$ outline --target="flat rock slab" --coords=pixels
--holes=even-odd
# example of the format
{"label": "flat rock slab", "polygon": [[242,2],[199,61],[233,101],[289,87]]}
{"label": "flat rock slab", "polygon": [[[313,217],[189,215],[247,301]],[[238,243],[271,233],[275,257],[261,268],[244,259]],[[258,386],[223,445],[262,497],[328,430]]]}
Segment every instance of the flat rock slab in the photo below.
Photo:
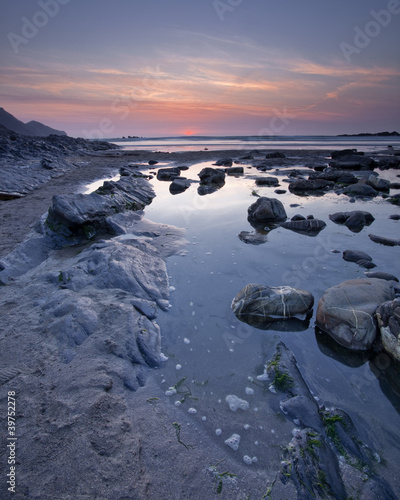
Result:
{"label": "flat rock slab", "polygon": [[373,279],[348,280],[327,290],[320,300],[318,306],[316,318],[317,326],[332,337],[340,344],[354,350],[369,350],[377,337],[377,325],[375,317],[375,312],[382,303],[395,298],[395,283],[390,281]]}

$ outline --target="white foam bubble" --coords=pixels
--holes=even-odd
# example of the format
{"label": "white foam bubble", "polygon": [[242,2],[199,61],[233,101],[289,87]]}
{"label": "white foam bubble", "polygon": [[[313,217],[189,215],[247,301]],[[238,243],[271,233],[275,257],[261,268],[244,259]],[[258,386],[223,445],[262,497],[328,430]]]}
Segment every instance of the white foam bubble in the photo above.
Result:
{"label": "white foam bubble", "polygon": [[189,408],[188,411],[189,414],[196,414],[197,412],[198,411],[194,408]]}
{"label": "white foam bubble", "polygon": [[245,455],[244,457],[243,455],[243,460],[246,465],[252,465],[253,461],[252,462],[252,458],[247,455]]}
{"label": "white foam bubble", "polygon": [[254,389],[250,388],[251,387],[246,387],[245,390],[246,395],[254,395]]}
{"label": "white foam bubble", "polygon": [[222,433],[222,429],[219,428],[215,430],[215,434],[218,436],[220,436]]}
{"label": "white foam bubble", "polygon": [[243,400],[234,395],[227,395],[225,399],[228,404],[231,411],[235,412],[239,409],[245,410],[249,409],[249,403],[245,400]]}
{"label": "white foam bubble", "polygon": [[233,434],[231,437],[226,440],[225,439],[225,444],[232,448],[235,451],[237,451],[239,447],[240,443],[240,439],[241,439],[240,435],[236,434]]}
{"label": "white foam bubble", "polygon": [[178,371],[182,369],[182,365],[178,364],[177,364],[175,368],[176,368],[177,372]]}
{"label": "white foam bubble", "polygon": [[184,343],[186,344],[190,344],[191,341],[187,338],[184,338]]}

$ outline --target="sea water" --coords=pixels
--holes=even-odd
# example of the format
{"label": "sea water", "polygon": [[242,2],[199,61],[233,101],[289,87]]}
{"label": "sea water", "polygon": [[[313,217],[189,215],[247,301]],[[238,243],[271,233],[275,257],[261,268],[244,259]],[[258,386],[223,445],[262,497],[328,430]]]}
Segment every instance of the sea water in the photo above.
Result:
{"label": "sea water", "polygon": [[396,149],[400,149],[400,137],[363,136],[359,137],[331,136],[185,136],[179,137],[130,138],[126,139],[118,138],[108,140],[128,150],[144,150],[170,152],[179,151],[224,150],[230,149],[234,150],[247,149],[357,149],[367,152],[386,150],[389,145]]}

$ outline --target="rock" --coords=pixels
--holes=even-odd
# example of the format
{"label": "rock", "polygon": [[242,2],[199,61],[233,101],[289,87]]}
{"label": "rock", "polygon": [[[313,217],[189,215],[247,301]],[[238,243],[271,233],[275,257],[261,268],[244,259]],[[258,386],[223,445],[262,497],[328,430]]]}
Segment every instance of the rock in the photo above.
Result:
{"label": "rock", "polygon": [[350,262],[354,262],[361,266],[369,269],[371,268],[376,267],[376,265],[372,263],[372,257],[365,253],[366,252],[351,250],[345,250],[343,253],[343,259],[346,261]]}
{"label": "rock", "polygon": [[333,151],[331,154],[331,158],[334,159],[355,155],[363,156],[365,154],[362,152],[358,152],[357,149],[344,149],[346,150]]}
{"label": "rock", "polygon": [[400,206],[400,193],[398,193],[394,195],[387,199],[390,203],[396,205]]}
{"label": "rock", "polygon": [[286,194],[287,191],[282,189],[278,189],[274,191],[276,194]]}
{"label": "rock", "polygon": [[95,235],[104,234],[107,230],[106,217],[128,210],[140,210],[150,203],[155,195],[151,185],[143,178],[123,177],[117,182],[104,182],[103,186],[95,192],[88,195],[81,194],[54,196],[45,224],[49,235],[59,246],[72,244],[93,238]]}
{"label": "rock", "polygon": [[158,170],[157,175],[157,179],[161,181],[170,181],[180,176],[180,169],[176,167],[172,168],[162,168]]}
{"label": "rock", "polygon": [[79,292],[88,287],[95,287],[99,289],[116,289],[128,292],[137,298],[150,302],[154,302],[161,308],[165,310],[168,306],[169,292],[169,286],[165,263],[158,255],[156,248],[150,243],[149,239],[132,236],[132,239],[114,240],[96,243],[81,253],[78,263],[62,273],[59,280],[63,287]]}
{"label": "rock", "polygon": [[[276,352],[266,364],[264,374],[257,378],[261,381],[265,380],[272,392],[272,386],[277,394],[271,397],[271,405],[284,418],[296,426],[292,431],[292,438],[288,446],[282,449],[280,484],[292,483],[296,489],[288,494],[279,492],[273,484],[271,488],[271,498],[298,498],[307,499],[327,497],[334,498],[358,498],[373,500],[395,499],[395,495],[388,484],[373,472],[378,457],[371,443],[362,441],[360,436],[365,436],[364,430],[360,433],[347,413],[337,408],[325,409],[324,405],[318,406],[306,382],[299,371],[296,359],[293,354],[281,341],[276,348]],[[282,392],[286,394],[282,401]],[[360,463],[364,465],[360,471]]]}
{"label": "rock", "polygon": [[264,158],[269,159],[281,159],[286,158],[286,155],[284,153],[278,152],[270,152],[272,153],[267,153],[266,157]]}
{"label": "rock", "polygon": [[355,184],[353,184],[348,186],[343,189],[343,193],[349,195],[349,196],[364,197],[374,197],[378,194],[376,190],[370,186],[366,184],[359,182]]}
{"label": "rock", "polygon": [[170,192],[174,195],[181,193],[185,191],[190,187],[191,183],[190,181],[184,178],[175,178],[172,182],[169,187]]}
{"label": "rock", "polygon": [[322,230],[326,227],[326,223],[324,221],[316,219],[304,219],[300,220],[292,218],[292,219],[281,224],[281,227],[306,235],[311,236],[317,236],[321,230]]}
{"label": "rock", "polygon": [[284,207],[282,203],[277,199],[264,197],[260,197],[260,198],[248,208],[248,216],[249,220],[258,223],[267,223],[269,222],[276,223],[285,221],[287,219],[287,215]]}
{"label": "rock", "polygon": [[286,286],[278,287],[271,287],[254,284],[249,284],[239,292],[233,300],[231,307],[234,312],[239,319],[248,316],[257,316],[269,320],[291,318],[306,315],[312,308],[314,303],[314,299],[311,293]]}
{"label": "rock", "polygon": [[390,185],[390,189],[394,189],[399,190],[400,188],[400,183],[398,182],[391,182]]}
{"label": "rock", "polygon": [[400,239],[392,239],[375,235],[371,234],[368,234],[369,238],[373,241],[387,246],[399,246],[400,244]]}
{"label": "rock", "polygon": [[392,214],[394,215],[390,215],[389,218],[389,219],[397,221],[400,220],[400,214]]}
{"label": "rock", "polygon": [[266,242],[267,240],[267,236],[258,232],[254,233],[255,232],[242,231],[238,236],[240,240],[247,244],[258,245],[259,245]]}
{"label": "rock", "polygon": [[399,282],[399,279],[395,276],[391,274],[388,273],[375,271],[376,272],[365,272],[365,275],[369,278],[374,278],[383,279],[389,281],[394,281]]}
{"label": "rock", "polygon": [[366,183],[370,186],[374,188],[376,191],[389,192],[391,185],[390,181],[385,179],[380,178],[377,176],[373,175],[369,175],[366,179]]}
{"label": "rock", "polygon": [[343,170],[372,170],[379,165],[375,160],[369,157],[358,155],[350,154],[352,155],[345,155],[336,160],[331,161],[329,164],[332,168],[337,168]]}
{"label": "rock", "polygon": [[396,298],[395,300],[381,304],[376,311],[376,315],[381,335],[382,343],[386,352],[387,352],[396,360],[400,363],[400,298]]}
{"label": "rock", "polygon": [[334,187],[334,181],[329,181],[322,179],[309,180],[301,179],[290,182],[289,187],[289,191],[296,194],[301,193],[306,193],[312,191],[321,191],[328,190]]}
{"label": "rock", "polygon": [[354,232],[358,232],[362,230],[365,225],[369,225],[375,220],[373,216],[368,212],[364,211],[353,211],[351,212],[339,212],[329,215],[331,221],[337,224],[343,224],[347,226],[350,230]]}
{"label": "rock", "polygon": [[158,161],[153,160],[149,160],[148,163],[151,167],[152,166],[158,164]]}
{"label": "rock", "polygon": [[379,305],[395,298],[394,283],[379,279],[360,279],[347,281],[328,289],[319,301],[316,318],[316,324],[323,331],[327,333],[340,344],[352,350],[368,350],[377,338],[377,324],[374,314]]}
{"label": "rock", "polygon": [[233,163],[233,160],[230,158],[223,158],[218,160],[213,164],[216,166],[220,166],[231,167]]}
{"label": "rock", "polygon": [[261,186],[279,186],[279,181],[277,178],[273,177],[261,177],[256,179],[256,185]]}
{"label": "rock", "polygon": [[206,167],[200,171],[199,176],[202,184],[216,184],[223,185],[225,182],[225,174],[224,170],[220,169],[215,169],[208,167]]}
{"label": "rock", "polygon": [[349,171],[341,170],[336,169],[331,167],[327,167],[321,173],[317,172],[312,173],[308,176],[310,180],[317,179],[322,179],[334,182],[340,184],[354,184],[358,182],[357,177]]}
{"label": "rock", "polygon": [[225,173],[228,175],[243,175],[244,173],[244,169],[245,168],[241,167],[236,166],[238,167],[233,167],[227,168],[225,169]]}

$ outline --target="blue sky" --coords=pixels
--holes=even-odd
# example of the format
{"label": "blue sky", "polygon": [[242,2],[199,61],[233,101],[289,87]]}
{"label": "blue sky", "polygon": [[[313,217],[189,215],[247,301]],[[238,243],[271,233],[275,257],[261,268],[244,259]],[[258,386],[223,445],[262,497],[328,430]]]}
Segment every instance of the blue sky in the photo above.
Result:
{"label": "blue sky", "polygon": [[87,137],[146,136],[196,134],[208,135],[248,134],[255,135],[330,134],[400,130],[400,0],[335,0],[289,0],[278,2],[270,0],[151,0],[146,2],[135,0],[15,0],[0,7],[0,106],[24,121],[35,119],[65,130],[71,135]]}

